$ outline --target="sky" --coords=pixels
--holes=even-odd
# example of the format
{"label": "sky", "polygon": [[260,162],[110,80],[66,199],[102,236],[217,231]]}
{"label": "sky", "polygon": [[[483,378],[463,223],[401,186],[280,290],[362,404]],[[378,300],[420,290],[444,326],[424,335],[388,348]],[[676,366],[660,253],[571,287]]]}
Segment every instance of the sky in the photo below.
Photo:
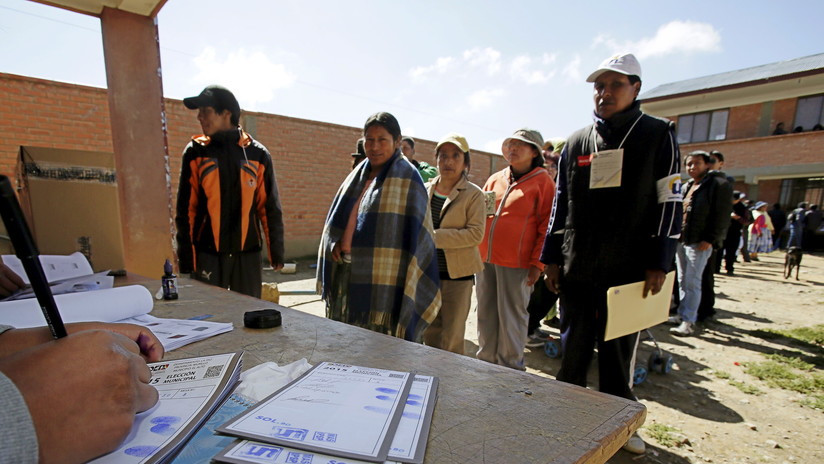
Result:
{"label": "sky", "polygon": [[[373,113],[386,110],[396,116],[405,135],[436,141],[451,131],[465,135],[471,148],[500,154],[501,141],[520,127],[538,129],[545,138],[564,137],[592,122],[592,85],[584,81],[605,57],[626,51],[636,54],[642,66],[642,94],[658,85],[812,55],[824,52],[820,21],[824,14],[824,0],[802,0],[793,2],[702,0],[544,1],[438,0],[168,0],[157,17],[165,97],[179,99],[197,94],[208,84],[221,84],[233,90],[243,109],[358,127]],[[0,0],[0,72],[106,88],[106,79],[99,18],[23,0]]]}

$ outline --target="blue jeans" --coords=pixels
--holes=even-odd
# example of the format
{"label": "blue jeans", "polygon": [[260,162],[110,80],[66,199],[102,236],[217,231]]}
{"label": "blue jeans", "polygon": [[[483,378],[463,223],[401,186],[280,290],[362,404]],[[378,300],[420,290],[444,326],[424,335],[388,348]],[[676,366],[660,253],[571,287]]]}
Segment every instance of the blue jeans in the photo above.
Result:
{"label": "blue jeans", "polygon": [[680,304],[678,308],[678,313],[682,320],[695,323],[697,318],[697,313],[701,298],[701,291],[702,273],[712,252],[712,247],[702,251],[698,250],[698,243],[686,245],[679,243],[677,247],[676,261],[678,273]]}

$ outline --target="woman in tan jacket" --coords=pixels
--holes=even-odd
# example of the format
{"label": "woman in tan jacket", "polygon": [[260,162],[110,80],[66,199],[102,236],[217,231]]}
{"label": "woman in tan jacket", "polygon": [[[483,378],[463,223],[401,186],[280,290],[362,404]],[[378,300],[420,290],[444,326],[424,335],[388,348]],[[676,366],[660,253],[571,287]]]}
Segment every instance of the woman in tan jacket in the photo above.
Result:
{"label": "woman in tan jacket", "polygon": [[436,146],[436,158],[439,175],[428,182],[426,186],[429,195],[441,283],[442,304],[439,314],[424,333],[424,342],[428,345],[464,355],[464,336],[466,321],[469,311],[475,273],[480,271],[483,267],[478,247],[484,235],[485,225],[485,210],[484,195],[479,187],[467,180],[467,173],[470,167],[469,147],[465,138],[458,134],[452,133],[445,136]]}

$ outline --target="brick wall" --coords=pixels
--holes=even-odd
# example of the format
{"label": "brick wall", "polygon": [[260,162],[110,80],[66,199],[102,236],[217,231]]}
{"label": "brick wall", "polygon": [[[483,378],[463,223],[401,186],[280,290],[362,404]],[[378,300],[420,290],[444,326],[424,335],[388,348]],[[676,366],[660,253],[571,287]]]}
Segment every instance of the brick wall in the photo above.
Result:
{"label": "brick wall", "polygon": [[[269,149],[274,161],[284,214],[287,257],[298,257],[315,253],[324,220],[334,194],[351,167],[351,154],[362,129],[271,114],[250,112],[244,114],[241,123]],[[103,89],[0,73],[0,172],[14,178],[20,146],[44,147],[112,153],[107,93]],[[180,100],[167,99],[165,103],[173,197],[176,198],[182,151],[192,135],[201,133],[195,112],[185,108]],[[501,156],[473,150],[470,180],[481,186],[491,172],[502,169],[506,164]],[[434,142],[416,139],[417,159],[434,164]]]}
{"label": "brick wall", "polygon": [[762,103],[753,104],[730,108],[726,138],[729,139],[739,139],[756,137],[760,122],[761,116]]}
{"label": "brick wall", "polygon": [[791,132],[794,127],[794,121],[797,102],[797,98],[793,98],[791,99],[787,99],[779,100],[774,102],[773,112],[770,125],[771,129],[770,134],[774,129],[778,122],[784,122],[786,132]]}

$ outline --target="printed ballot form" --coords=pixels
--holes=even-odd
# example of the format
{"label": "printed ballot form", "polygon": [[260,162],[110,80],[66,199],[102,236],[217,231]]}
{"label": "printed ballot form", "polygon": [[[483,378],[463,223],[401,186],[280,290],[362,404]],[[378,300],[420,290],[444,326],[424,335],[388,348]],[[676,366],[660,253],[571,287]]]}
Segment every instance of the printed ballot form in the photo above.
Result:
{"label": "printed ballot form", "polygon": [[654,295],[650,292],[647,297],[643,298],[644,281],[608,288],[607,293],[607,318],[604,339],[606,341],[643,330],[661,323],[667,320],[675,277],[675,272],[671,272],[666,275],[665,281],[658,294]]}
{"label": "printed ballot form", "polygon": [[[421,464],[424,457],[428,435],[437,394],[438,377],[416,375],[413,382],[398,426],[393,437],[387,460],[384,464],[406,463]],[[215,461],[239,464],[253,463],[279,464],[309,462],[318,462],[323,463],[334,462],[343,463],[340,458],[326,454],[249,440],[239,440],[232,443],[214,458]],[[369,462],[357,459],[347,458],[345,464],[361,464]]]}
{"label": "printed ballot form", "polygon": [[412,373],[354,366],[336,363],[323,362],[247,411],[219,427],[216,431],[266,443],[291,447],[303,450],[375,462],[386,461],[391,441],[400,420],[412,383]]}
{"label": "printed ballot form", "polygon": [[91,462],[94,463],[151,463],[162,462],[177,451],[198,429],[229,394],[237,382],[241,368],[242,352],[167,361],[149,364],[152,375],[150,384],[158,390],[160,400],[153,408],[137,415],[129,435],[118,449]]}

